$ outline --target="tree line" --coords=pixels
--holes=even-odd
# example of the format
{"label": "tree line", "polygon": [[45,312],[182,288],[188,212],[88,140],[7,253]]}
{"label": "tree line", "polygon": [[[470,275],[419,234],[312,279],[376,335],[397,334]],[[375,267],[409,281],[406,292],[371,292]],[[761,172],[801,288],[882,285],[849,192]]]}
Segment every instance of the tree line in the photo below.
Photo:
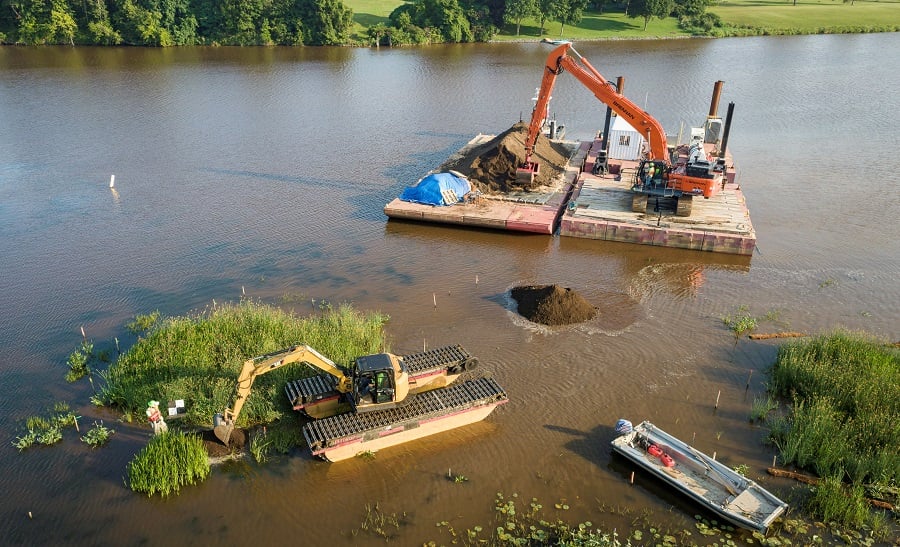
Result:
{"label": "tree line", "polygon": [[392,45],[453,42],[488,41],[505,26],[515,27],[515,35],[519,36],[522,22],[527,19],[537,21],[540,27],[540,34],[544,35],[548,22],[559,22],[561,35],[565,25],[578,25],[587,10],[592,9],[600,13],[607,7],[622,10],[627,16],[644,19],[644,30],[652,18],[677,17],[680,27],[690,32],[701,34],[721,25],[720,18],[705,10],[714,0],[417,0],[399,7],[390,14],[390,24],[376,24],[366,31],[372,45]]}
{"label": "tree line", "polygon": [[348,43],[352,24],[352,11],[339,0],[0,0],[0,42],[35,45],[58,44],[165,46],[210,44],[233,45],[341,45]]}
{"label": "tree line", "polygon": [[[353,11],[340,0],[0,0],[0,42],[31,45],[66,44],[159,46],[196,45],[352,45]],[[412,0],[401,5],[390,14],[389,23],[379,23],[368,28],[364,38],[369,46],[489,41],[505,26],[514,26],[518,36],[523,20],[537,20],[542,35],[548,22],[560,22],[560,33],[565,25],[578,25],[587,9],[602,11],[611,5],[633,18],[644,18],[644,28],[652,18],[677,17],[682,28],[703,32],[720,25],[717,16],[705,11],[711,0],[607,0]]]}

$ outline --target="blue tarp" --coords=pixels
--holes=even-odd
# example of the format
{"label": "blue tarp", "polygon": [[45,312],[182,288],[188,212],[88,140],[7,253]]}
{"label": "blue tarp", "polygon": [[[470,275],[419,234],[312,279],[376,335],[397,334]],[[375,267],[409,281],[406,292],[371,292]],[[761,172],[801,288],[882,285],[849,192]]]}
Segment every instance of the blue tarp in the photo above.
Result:
{"label": "blue tarp", "polygon": [[[452,205],[462,200],[471,189],[469,181],[449,173],[436,173],[424,177],[415,187],[407,187],[400,196],[400,200],[430,205]],[[457,201],[447,202],[444,197],[455,194]],[[452,190],[453,194],[445,191]]]}

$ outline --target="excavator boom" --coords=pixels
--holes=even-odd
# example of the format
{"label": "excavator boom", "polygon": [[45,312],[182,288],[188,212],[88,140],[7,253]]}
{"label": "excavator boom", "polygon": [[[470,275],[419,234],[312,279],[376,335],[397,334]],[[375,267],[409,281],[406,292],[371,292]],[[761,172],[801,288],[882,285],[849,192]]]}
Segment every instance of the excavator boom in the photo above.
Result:
{"label": "excavator boom", "polygon": [[232,409],[225,409],[224,413],[214,415],[214,430],[216,437],[226,445],[230,444],[230,438],[236,421],[250,393],[254,381],[256,377],[286,365],[298,362],[302,362],[319,369],[335,377],[337,381],[337,390],[343,394],[352,391],[352,380],[339,366],[310,347],[305,345],[295,345],[288,349],[252,358],[244,362],[237,383],[235,402]]}
{"label": "excavator boom", "polygon": [[724,161],[718,161],[713,165],[701,143],[697,143],[684,160],[676,149],[675,156],[670,153],[664,130],[657,120],[619,92],[615,85],[608,81],[584,58],[575,50],[571,43],[565,42],[553,49],[546,61],[541,84],[525,142],[525,161],[516,171],[516,181],[523,187],[529,187],[539,171],[539,164],[533,158],[534,149],[543,125],[551,95],[558,75],[567,70],[599,99],[643,136],[649,148],[637,171],[632,187],[634,194],[632,210],[636,212],[645,212],[649,196],[674,197],[678,199],[676,212],[677,216],[689,216],[691,209],[691,201],[694,196],[711,197],[723,181]]}
{"label": "excavator boom", "polygon": [[584,58],[575,50],[571,43],[564,43],[553,50],[547,57],[541,84],[525,143],[525,162],[517,172],[517,179],[531,176],[538,171],[538,165],[532,158],[536,142],[541,130],[554,86],[558,75],[567,70],[586,87],[601,101],[606,104],[644,136],[650,147],[650,156],[654,160],[668,163],[668,153],[665,133],[659,122],[622,94],[609,82]]}

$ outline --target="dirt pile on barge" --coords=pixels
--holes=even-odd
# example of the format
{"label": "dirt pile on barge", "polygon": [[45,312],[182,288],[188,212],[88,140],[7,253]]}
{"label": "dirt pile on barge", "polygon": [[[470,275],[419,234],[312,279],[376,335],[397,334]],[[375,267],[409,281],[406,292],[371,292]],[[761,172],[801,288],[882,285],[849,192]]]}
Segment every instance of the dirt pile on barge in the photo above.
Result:
{"label": "dirt pile on barge", "polygon": [[596,308],[570,288],[564,288],[557,285],[544,285],[542,286],[523,286],[512,288],[511,294],[518,304],[517,309],[518,313],[533,322],[551,326],[563,325],[582,322],[592,319],[596,313]]}
{"label": "dirt pile on barge", "polygon": [[525,160],[525,142],[529,126],[523,122],[518,122],[509,129],[487,142],[464,151],[461,155],[452,157],[441,167],[441,171],[456,171],[468,177],[474,188],[486,194],[505,193],[515,191],[531,191],[543,186],[549,186],[562,174],[571,152],[565,144],[551,142],[543,133],[538,136],[532,158],[540,164],[540,172],[535,176],[532,184],[527,187],[519,186],[516,181],[516,170]]}

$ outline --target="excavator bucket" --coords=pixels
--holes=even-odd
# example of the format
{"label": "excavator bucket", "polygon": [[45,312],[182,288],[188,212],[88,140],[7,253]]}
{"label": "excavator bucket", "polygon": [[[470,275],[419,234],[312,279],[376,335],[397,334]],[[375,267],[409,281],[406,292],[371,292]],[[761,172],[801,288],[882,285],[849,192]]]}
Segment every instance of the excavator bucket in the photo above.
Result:
{"label": "excavator bucket", "polygon": [[538,175],[539,171],[539,164],[535,162],[528,162],[516,169],[516,180],[517,186],[525,187],[526,188],[532,186],[534,182],[534,177]]}
{"label": "excavator bucket", "polygon": [[223,415],[219,413],[215,414],[213,419],[214,429],[214,433],[219,440],[227,447],[230,443],[230,439],[235,425],[227,423]]}

